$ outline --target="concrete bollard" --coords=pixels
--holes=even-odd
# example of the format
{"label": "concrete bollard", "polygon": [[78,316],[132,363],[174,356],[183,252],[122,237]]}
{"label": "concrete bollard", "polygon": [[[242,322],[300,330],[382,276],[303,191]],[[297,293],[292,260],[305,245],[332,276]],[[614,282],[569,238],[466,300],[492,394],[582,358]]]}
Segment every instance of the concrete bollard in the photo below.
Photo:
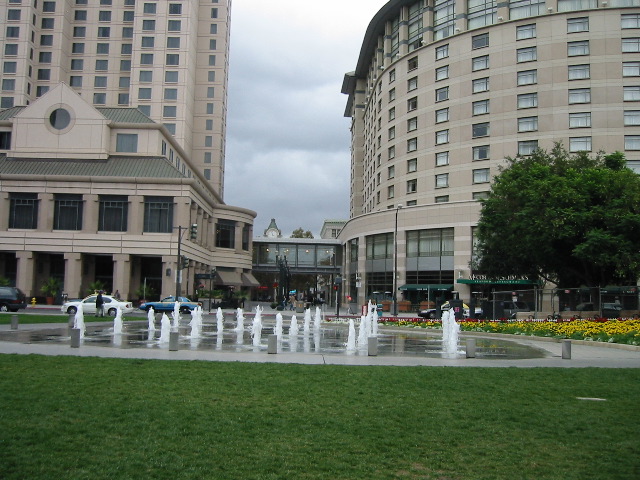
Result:
{"label": "concrete bollard", "polygon": [[466,341],[466,358],[476,358],[476,339],[474,338],[468,338]]}
{"label": "concrete bollard", "polygon": [[377,356],[378,354],[378,338],[374,336],[370,336],[369,338],[368,336],[368,356]]}
{"label": "concrete bollard", "polygon": [[571,359],[571,340],[566,339],[562,341],[562,359]]}
{"label": "concrete bollard", "polygon": [[169,345],[169,351],[177,351],[179,348],[179,332],[177,331],[172,331],[170,332]]}
{"label": "concrete bollard", "polygon": [[12,315],[11,320],[11,329],[13,330],[17,330],[18,328],[19,322],[18,315]]}
{"label": "concrete bollard", "polygon": [[70,331],[71,342],[70,346],[72,347],[70,348],[80,348],[81,330],[78,328],[72,328]]}
{"label": "concrete bollard", "polygon": [[267,353],[270,354],[277,354],[277,335],[273,334],[272,334],[268,336],[268,344]]}

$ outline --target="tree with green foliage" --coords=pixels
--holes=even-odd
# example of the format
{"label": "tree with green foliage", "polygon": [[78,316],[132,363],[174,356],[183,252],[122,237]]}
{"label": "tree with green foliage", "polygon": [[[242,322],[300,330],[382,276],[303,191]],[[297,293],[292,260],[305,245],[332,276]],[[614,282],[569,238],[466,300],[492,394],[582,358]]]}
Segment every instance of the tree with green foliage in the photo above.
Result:
{"label": "tree with green foliage", "polygon": [[489,196],[483,203],[477,230],[476,260],[473,269],[492,278],[514,275],[550,281],[561,287],[602,286],[613,284],[635,284],[640,272],[640,176],[626,167],[624,155],[619,152],[591,156],[583,152],[573,155],[568,153],[560,143],[549,152],[538,150],[528,157],[507,158],[508,163],[494,179]]}
{"label": "tree with green foliage", "polygon": [[290,238],[314,238],[312,232],[308,230],[306,231],[301,227],[293,231]]}

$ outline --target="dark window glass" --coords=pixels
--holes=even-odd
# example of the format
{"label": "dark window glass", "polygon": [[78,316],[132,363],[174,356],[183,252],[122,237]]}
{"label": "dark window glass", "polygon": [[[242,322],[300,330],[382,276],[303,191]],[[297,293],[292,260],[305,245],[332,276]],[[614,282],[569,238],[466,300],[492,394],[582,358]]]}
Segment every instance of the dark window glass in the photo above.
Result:
{"label": "dark window glass", "polygon": [[153,233],[168,233],[172,232],[173,226],[173,197],[145,197],[144,212],[144,222],[143,231]]}
{"label": "dark window glass", "polygon": [[123,232],[127,231],[128,207],[128,200],[126,196],[106,195],[101,195],[99,199],[99,210],[98,231],[108,231]]}
{"label": "dark window glass", "polygon": [[235,248],[235,230],[236,222],[228,220],[218,220],[216,227],[216,247],[223,248]]}
{"label": "dark window glass", "polygon": [[10,193],[10,205],[9,228],[34,229],[37,229],[38,205],[37,193]]}
{"label": "dark window glass", "polygon": [[82,228],[83,202],[82,195],[72,194],[56,194],[55,198],[54,217],[53,230],[81,230]]}

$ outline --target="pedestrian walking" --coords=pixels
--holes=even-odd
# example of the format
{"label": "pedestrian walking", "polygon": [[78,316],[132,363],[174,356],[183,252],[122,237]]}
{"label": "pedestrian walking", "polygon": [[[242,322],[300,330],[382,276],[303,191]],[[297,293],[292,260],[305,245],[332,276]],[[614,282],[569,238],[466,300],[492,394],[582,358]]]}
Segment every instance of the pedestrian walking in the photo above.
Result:
{"label": "pedestrian walking", "polygon": [[104,317],[104,300],[102,295],[102,291],[99,291],[97,296],[96,299],[96,312],[95,316],[98,317]]}

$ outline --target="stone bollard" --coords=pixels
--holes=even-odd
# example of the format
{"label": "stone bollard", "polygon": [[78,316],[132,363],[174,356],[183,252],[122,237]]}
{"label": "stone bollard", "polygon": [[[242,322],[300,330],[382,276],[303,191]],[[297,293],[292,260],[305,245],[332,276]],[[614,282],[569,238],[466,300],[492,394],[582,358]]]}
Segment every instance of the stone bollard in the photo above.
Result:
{"label": "stone bollard", "polygon": [[474,338],[468,338],[466,341],[466,358],[476,358],[476,339]]}
{"label": "stone bollard", "polygon": [[18,328],[19,322],[18,315],[12,315],[11,320],[11,329],[13,330],[17,330]]}
{"label": "stone bollard", "polygon": [[70,346],[72,347],[70,348],[79,348],[80,346],[81,330],[78,328],[72,328],[70,331],[71,342]]}
{"label": "stone bollard", "polygon": [[170,332],[169,345],[169,351],[177,351],[179,348],[179,332],[177,331],[172,331]]}
{"label": "stone bollard", "polygon": [[273,334],[272,334],[268,336],[268,342],[267,353],[270,354],[277,354],[277,335]]}
{"label": "stone bollard", "polygon": [[374,336],[370,336],[369,338],[368,336],[368,356],[377,356],[378,354],[378,338]]}
{"label": "stone bollard", "polygon": [[571,359],[571,340],[566,339],[562,341],[562,359]]}

